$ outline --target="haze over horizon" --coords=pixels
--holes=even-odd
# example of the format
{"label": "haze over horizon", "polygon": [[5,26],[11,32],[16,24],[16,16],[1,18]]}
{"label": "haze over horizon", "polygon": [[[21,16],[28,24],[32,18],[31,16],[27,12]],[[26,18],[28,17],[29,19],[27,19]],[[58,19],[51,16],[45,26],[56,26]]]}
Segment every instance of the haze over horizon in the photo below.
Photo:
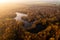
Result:
{"label": "haze over horizon", "polygon": [[38,3],[51,3],[56,4],[60,4],[60,0],[0,0],[0,4],[7,3],[25,3],[29,4]]}
{"label": "haze over horizon", "polygon": [[[49,4],[47,5],[52,4],[56,4],[60,5],[60,0],[0,0],[0,15],[4,15],[3,16],[8,14],[9,9],[10,10],[22,7],[27,6],[25,4],[31,5],[29,4],[38,4],[45,5],[45,3],[48,3],[46,5]],[[8,11],[6,11],[7,9]]]}

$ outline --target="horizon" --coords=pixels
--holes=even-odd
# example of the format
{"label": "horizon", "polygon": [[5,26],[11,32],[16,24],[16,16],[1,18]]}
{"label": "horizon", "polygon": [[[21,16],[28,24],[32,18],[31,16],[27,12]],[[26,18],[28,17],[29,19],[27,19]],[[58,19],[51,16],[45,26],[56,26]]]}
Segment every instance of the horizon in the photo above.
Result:
{"label": "horizon", "polygon": [[0,0],[0,4],[11,3],[18,3],[23,4],[24,3],[29,4],[33,4],[36,3],[34,4],[38,3],[40,4],[41,3],[49,3],[56,4],[60,4],[60,0]]}

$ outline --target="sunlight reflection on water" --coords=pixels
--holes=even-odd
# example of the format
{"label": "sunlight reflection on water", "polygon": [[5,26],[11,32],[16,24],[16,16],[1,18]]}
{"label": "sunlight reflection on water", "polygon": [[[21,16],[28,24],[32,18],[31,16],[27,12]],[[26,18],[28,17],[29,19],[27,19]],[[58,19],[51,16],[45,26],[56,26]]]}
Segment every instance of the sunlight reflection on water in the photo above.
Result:
{"label": "sunlight reflection on water", "polygon": [[16,16],[17,15],[14,19],[16,19],[18,21],[22,21],[22,17],[25,16],[27,17],[29,15],[22,13],[16,12]]}
{"label": "sunlight reflection on water", "polygon": [[28,15],[27,14],[23,14],[23,13],[16,12],[16,17],[14,18],[16,21],[20,21],[24,22],[24,28],[26,29],[28,27],[32,25],[32,23],[27,22],[29,21],[24,21],[22,18],[23,16],[28,17]]}

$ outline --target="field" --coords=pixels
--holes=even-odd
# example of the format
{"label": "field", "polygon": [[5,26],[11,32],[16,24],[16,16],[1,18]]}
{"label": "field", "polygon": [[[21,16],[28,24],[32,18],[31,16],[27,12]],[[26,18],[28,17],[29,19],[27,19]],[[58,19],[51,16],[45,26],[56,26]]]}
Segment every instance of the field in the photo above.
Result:
{"label": "field", "polygon": [[[60,40],[60,5],[56,5],[50,4],[46,5],[48,4],[40,5],[42,4],[33,4],[27,5],[29,4],[25,5],[27,4],[22,5],[24,4],[17,4],[19,5],[15,4],[15,6],[13,3],[12,5],[1,8],[0,6],[0,17],[1,15],[0,20],[0,40]],[[25,26],[25,23],[21,21],[17,21],[13,18],[16,17],[16,14],[14,13],[19,12],[24,13],[28,15],[28,17],[23,16],[22,18],[23,20],[28,22],[30,24],[27,26]],[[8,4],[7,3],[7,5],[8,5]],[[5,10],[5,8],[6,8],[6,9]],[[26,27],[26,28],[25,29],[25,27]]]}

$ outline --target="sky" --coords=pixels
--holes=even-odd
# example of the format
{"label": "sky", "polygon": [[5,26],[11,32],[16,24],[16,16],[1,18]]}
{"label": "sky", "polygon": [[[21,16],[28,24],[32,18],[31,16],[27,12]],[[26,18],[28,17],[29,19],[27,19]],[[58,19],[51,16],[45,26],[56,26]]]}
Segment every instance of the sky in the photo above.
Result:
{"label": "sky", "polygon": [[43,3],[47,2],[48,3],[59,3],[60,1],[60,0],[0,0],[0,3],[37,3],[35,2]]}

